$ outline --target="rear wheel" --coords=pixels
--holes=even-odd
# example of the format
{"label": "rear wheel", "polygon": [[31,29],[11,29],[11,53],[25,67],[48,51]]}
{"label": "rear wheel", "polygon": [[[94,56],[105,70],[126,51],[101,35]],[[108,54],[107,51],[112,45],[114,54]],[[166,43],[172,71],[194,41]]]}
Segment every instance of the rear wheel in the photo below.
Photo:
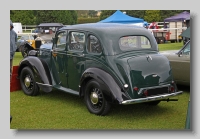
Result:
{"label": "rear wheel", "polygon": [[39,91],[39,88],[35,81],[34,76],[32,70],[28,67],[26,67],[22,69],[20,76],[20,81],[21,87],[23,91],[26,95],[34,96],[38,95]]}
{"label": "rear wheel", "polygon": [[94,80],[92,80],[88,82],[86,86],[84,99],[87,107],[89,111],[90,112],[97,115],[102,115],[100,116],[106,115],[109,111],[111,107],[110,103],[106,100],[104,96],[102,91],[98,82]]}

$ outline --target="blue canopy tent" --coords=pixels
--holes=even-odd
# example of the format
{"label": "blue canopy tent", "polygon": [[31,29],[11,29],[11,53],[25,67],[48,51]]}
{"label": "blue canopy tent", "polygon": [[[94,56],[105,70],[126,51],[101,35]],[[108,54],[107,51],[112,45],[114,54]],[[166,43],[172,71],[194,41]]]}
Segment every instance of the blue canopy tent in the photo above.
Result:
{"label": "blue canopy tent", "polygon": [[103,20],[99,21],[99,23],[118,23],[129,24],[140,23],[144,23],[144,20],[140,18],[137,18],[129,16],[123,13],[119,10],[116,11],[116,12],[109,17]]}
{"label": "blue canopy tent", "polygon": [[164,22],[174,22],[183,21],[189,18],[190,18],[190,13],[186,11],[185,11],[181,13],[170,17],[164,19]]}

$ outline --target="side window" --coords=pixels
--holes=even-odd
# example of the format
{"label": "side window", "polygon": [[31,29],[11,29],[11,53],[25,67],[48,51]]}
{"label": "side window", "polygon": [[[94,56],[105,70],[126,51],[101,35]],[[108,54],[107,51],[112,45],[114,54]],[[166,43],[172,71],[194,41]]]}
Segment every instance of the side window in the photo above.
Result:
{"label": "side window", "polygon": [[147,49],[151,48],[151,46],[149,40],[149,39],[144,36],[127,36],[120,38],[119,42],[120,46],[120,49],[123,51],[128,51],[136,49]]}
{"label": "side window", "polygon": [[89,35],[88,40],[87,51],[90,53],[101,53],[102,51],[101,45],[99,40],[97,39],[98,38],[93,35]]}
{"label": "side window", "polygon": [[67,32],[62,32],[58,34],[57,37],[56,48],[64,50],[66,46],[66,40]]}
{"label": "side window", "polygon": [[190,55],[190,41],[185,48],[183,50],[182,54],[185,55]]}
{"label": "side window", "polygon": [[82,51],[84,50],[85,42],[85,34],[81,32],[70,32],[69,35],[69,41],[70,39],[69,44],[69,48],[67,49],[71,50]]}

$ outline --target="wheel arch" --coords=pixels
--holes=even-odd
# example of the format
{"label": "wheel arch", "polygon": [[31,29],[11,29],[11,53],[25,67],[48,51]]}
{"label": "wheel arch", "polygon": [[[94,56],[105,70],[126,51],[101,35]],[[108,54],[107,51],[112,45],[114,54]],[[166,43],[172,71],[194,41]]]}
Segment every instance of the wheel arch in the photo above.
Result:
{"label": "wheel arch", "polygon": [[115,103],[119,104],[123,101],[128,99],[128,96],[123,92],[123,88],[122,84],[120,87],[119,83],[117,83],[111,75],[105,71],[101,69],[95,68],[89,68],[83,73],[81,78],[80,81],[80,97],[82,97],[84,96],[84,92],[86,84],[91,80],[93,79],[97,81],[100,85],[103,93],[107,101],[112,102],[110,103]]}
{"label": "wheel arch", "polygon": [[23,68],[27,66],[31,69],[34,75],[35,80],[39,87],[45,92],[50,92],[52,89],[51,84],[52,86],[52,81],[51,76],[47,63],[43,60],[38,58],[38,57],[33,56],[29,56],[25,58],[20,62],[18,70],[18,77],[20,77],[20,74]]}

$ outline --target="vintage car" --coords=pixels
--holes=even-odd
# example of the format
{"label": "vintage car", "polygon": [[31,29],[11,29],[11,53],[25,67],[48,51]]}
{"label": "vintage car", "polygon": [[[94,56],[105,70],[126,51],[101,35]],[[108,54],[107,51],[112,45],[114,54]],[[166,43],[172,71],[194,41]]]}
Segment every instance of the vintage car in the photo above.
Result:
{"label": "vintage car", "polygon": [[[23,57],[26,57],[31,50],[35,50],[39,49],[42,44],[46,43],[50,43],[52,39],[52,37],[56,36],[55,35],[55,32],[60,28],[64,26],[62,23],[43,23],[39,24],[35,30],[31,33],[30,34],[26,34],[27,37],[29,37],[28,41],[26,41],[20,45],[21,51]],[[33,36],[35,37],[33,40]],[[24,34],[23,36],[25,36]]]}
{"label": "vintage car", "polygon": [[190,39],[180,50],[176,50],[162,51],[160,53],[166,56],[170,62],[171,64],[173,76],[176,83],[177,84],[190,86]]}
{"label": "vintage car", "polygon": [[25,42],[27,42],[31,45],[33,46],[34,44],[34,39],[33,35],[29,34],[24,34],[22,35],[21,35],[17,41],[17,50],[15,51],[21,51],[21,48]]}
{"label": "vintage car", "polygon": [[25,34],[21,35],[17,42],[17,50],[15,50],[21,52],[23,57],[26,57],[28,54],[30,50],[39,49],[41,45],[45,43],[45,41],[36,35],[35,37],[34,35],[30,33],[31,34]]}
{"label": "vintage car", "polygon": [[90,113],[98,115],[107,115],[113,104],[128,105],[128,104],[143,103],[152,105],[156,105],[161,101],[172,101],[177,100],[176,97],[184,92],[178,90],[174,81],[169,61],[166,57],[160,54],[158,50],[158,46],[154,37],[148,30],[142,27],[111,23],[90,23],[88,24],[71,25],[62,28],[57,31],[53,39],[52,44],[48,43],[42,45],[38,51],[33,50],[29,52],[28,56],[23,59],[20,63],[18,73],[22,90],[27,95],[34,96],[38,94],[40,89],[44,92],[51,92],[52,90],[58,90],[73,94],[83,98]]}

